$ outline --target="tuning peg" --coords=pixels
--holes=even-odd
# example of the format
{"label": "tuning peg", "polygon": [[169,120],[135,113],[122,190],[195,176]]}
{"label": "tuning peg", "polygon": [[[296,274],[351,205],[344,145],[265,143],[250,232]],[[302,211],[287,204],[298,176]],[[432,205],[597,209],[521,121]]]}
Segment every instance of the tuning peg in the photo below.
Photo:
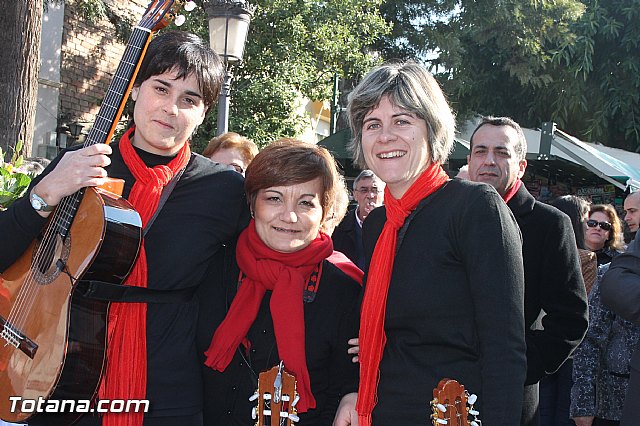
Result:
{"label": "tuning peg", "polygon": [[468,398],[468,403],[472,405],[477,401],[477,395],[475,394],[471,394]]}
{"label": "tuning peg", "polygon": [[186,20],[185,16],[183,15],[177,15],[174,22],[176,26],[180,26],[184,24]]}
{"label": "tuning peg", "polygon": [[297,415],[293,414],[289,414],[288,417],[290,420],[297,423],[299,421],[299,417]]}
{"label": "tuning peg", "polygon": [[446,424],[444,425],[448,424],[448,421],[444,419],[436,419],[436,423],[441,424]]}
{"label": "tuning peg", "polygon": [[298,402],[300,398],[299,395],[296,395],[292,403],[291,404],[292,407],[296,407],[295,406]]}
{"label": "tuning peg", "polygon": [[184,10],[188,12],[190,12],[194,10],[197,6],[196,3],[190,0],[184,4]]}
{"label": "tuning peg", "polygon": [[257,392],[256,392],[251,396],[249,397],[249,401],[252,402],[259,398],[259,393]]}
{"label": "tuning peg", "polygon": [[442,412],[446,412],[447,411],[446,407],[442,404],[436,404],[436,408]]}
{"label": "tuning peg", "polygon": [[469,414],[475,416],[479,415],[479,412],[476,410],[472,410],[474,409],[470,410],[469,409]]}
{"label": "tuning peg", "polygon": [[252,419],[255,420],[256,420],[257,416],[257,407],[253,407],[252,410]]}

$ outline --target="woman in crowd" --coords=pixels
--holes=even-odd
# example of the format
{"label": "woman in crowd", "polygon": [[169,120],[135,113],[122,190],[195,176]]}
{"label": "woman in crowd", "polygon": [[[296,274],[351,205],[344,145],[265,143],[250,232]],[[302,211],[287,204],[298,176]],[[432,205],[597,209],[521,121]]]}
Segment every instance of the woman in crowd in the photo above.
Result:
{"label": "woman in crowd", "polygon": [[256,403],[248,400],[257,387],[258,374],[271,368],[283,360],[285,368],[295,376],[300,400],[297,406],[301,425],[330,425],[340,402],[345,417],[354,416],[358,368],[347,355],[347,339],[357,333],[358,298],[363,273],[343,256],[335,255],[330,237],[321,231],[321,225],[333,207],[340,182],[335,161],[324,148],[294,140],[286,139],[272,143],[257,155],[247,169],[245,187],[253,218],[238,240],[236,254],[239,278],[225,290],[228,310],[223,322],[217,328],[206,354],[205,385],[205,425],[252,425],[251,412]]}
{"label": "woman in crowd", "polygon": [[610,262],[614,256],[624,251],[624,246],[621,222],[613,206],[606,204],[592,205],[589,214],[589,218],[585,223],[585,242],[588,249],[596,253],[598,264],[599,266]]}
{"label": "woman in crowd", "polygon": [[202,155],[218,163],[226,164],[233,167],[236,171],[244,176],[246,169],[249,164],[258,153],[258,149],[254,142],[245,137],[233,132],[228,132],[213,138],[205,149]]}
{"label": "woman in crowd", "polygon": [[520,422],[526,368],[523,302],[524,282],[520,235],[516,222],[505,203],[492,187],[459,179],[449,180],[442,167],[452,149],[454,134],[454,117],[437,82],[425,69],[415,63],[385,64],[372,70],[350,95],[348,114],[354,137],[351,147],[356,163],[371,170],[386,183],[385,207],[374,210],[364,223],[363,236],[368,271],[362,308],[359,338],[360,379],[357,407],[359,425],[415,425],[428,423],[431,410],[429,403],[433,390],[442,378],[456,379],[478,397],[483,424],[494,426],[513,426]]}
{"label": "woman in crowd", "polygon": [[598,277],[589,295],[589,325],[586,336],[574,353],[573,376],[574,382],[571,392],[571,402],[570,413],[577,426],[618,426],[620,422],[630,375],[630,360],[640,341],[640,326],[624,319],[616,314],[603,304],[601,296],[600,285],[603,276],[609,268],[608,263],[598,269]]}
{"label": "woman in crowd", "polygon": [[[576,426],[569,414],[571,394],[573,366],[573,358],[568,358],[557,372],[542,378],[540,382],[540,426]],[[589,202],[582,198],[574,195],[564,195],[549,203],[570,217],[573,228],[576,245],[580,254],[581,268],[587,294],[590,292],[596,278],[597,266],[595,253],[587,249],[584,240],[584,224],[588,218],[590,207]]]}

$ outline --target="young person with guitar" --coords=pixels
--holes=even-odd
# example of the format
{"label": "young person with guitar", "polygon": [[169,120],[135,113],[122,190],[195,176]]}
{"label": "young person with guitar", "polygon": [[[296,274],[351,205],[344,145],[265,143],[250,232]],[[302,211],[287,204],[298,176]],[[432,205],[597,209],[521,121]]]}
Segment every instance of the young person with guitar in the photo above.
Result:
{"label": "young person with guitar", "polygon": [[[131,90],[134,124],[118,141],[110,145],[99,143],[63,152],[33,183],[27,196],[0,214],[0,235],[4,236],[0,251],[0,271],[6,271],[47,226],[49,216],[65,206],[70,195],[102,184],[107,176],[125,179],[123,195],[141,216],[143,235],[140,251],[124,286],[77,280],[67,271],[63,255],[54,252],[53,273],[76,285],[72,292],[74,301],[87,299],[80,291],[99,300],[112,300],[108,315],[108,327],[95,332],[107,340],[106,360],[88,363],[100,378],[98,399],[149,399],[149,413],[108,413],[99,418],[97,414],[82,416],[79,425],[202,425],[202,397],[200,363],[195,347],[195,327],[198,311],[195,288],[217,278],[213,268],[224,244],[233,241],[248,222],[248,212],[241,175],[190,151],[189,139],[217,98],[221,84],[223,71],[220,59],[201,39],[186,32],[166,32],[149,43]],[[0,351],[0,371],[15,362],[22,353],[4,359]],[[46,413],[39,424],[68,424]],[[13,288],[0,286],[0,297],[10,295]],[[69,329],[88,327],[87,323],[72,321]],[[76,342],[69,342],[64,351],[73,355]],[[3,330],[10,340],[17,326]],[[115,259],[108,259],[102,268],[108,270]],[[69,244],[80,243],[83,237],[76,237]],[[13,316],[2,315],[3,323]],[[88,391],[87,399],[93,398],[93,391]]]}

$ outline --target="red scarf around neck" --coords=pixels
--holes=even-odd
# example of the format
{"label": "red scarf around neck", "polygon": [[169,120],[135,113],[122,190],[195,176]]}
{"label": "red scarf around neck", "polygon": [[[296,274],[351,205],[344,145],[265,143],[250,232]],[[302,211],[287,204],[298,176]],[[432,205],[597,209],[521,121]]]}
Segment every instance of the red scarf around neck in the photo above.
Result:
{"label": "red scarf around neck", "polygon": [[506,202],[504,203],[508,203],[513,196],[517,193],[522,184],[522,180],[521,179],[517,179],[513,186],[508,190],[502,198]]}
{"label": "red scarf around neck", "polygon": [[332,239],[322,232],[310,245],[296,252],[290,253],[281,253],[273,250],[266,245],[257,234],[254,219],[239,236],[236,252],[238,266],[246,276],[239,289],[224,320],[215,333],[209,348],[205,353],[207,357],[205,364],[217,371],[224,371],[231,361],[237,348],[246,336],[257,315],[261,302],[266,291],[272,290],[270,305],[274,328],[278,353],[286,368],[295,375],[300,398],[297,410],[302,413],[317,406],[311,390],[308,369],[306,364],[303,298],[303,291],[309,277],[317,265],[333,253]]}
{"label": "red scarf around neck", "polygon": [[357,404],[358,420],[360,426],[371,426],[371,414],[377,402],[377,387],[379,379],[379,366],[386,342],[384,327],[386,304],[397,244],[397,234],[408,216],[422,200],[442,186],[449,177],[439,164],[435,163],[427,168],[400,199],[396,200],[391,194],[388,185],[385,190],[386,221],[376,244],[372,257],[361,310],[361,320],[359,336],[360,350],[360,380]]}
{"label": "red scarf around neck", "polygon": [[[107,350],[107,362],[99,393],[100,399],[114,400],[146,399],[147,369],[146,334],[146,303],[112,303],[109,312],[109,336]],[[157,209],[162,191],[177,172],[187,165],[191,154],[189,143],[185,143],[175,157],[166,165],[159,165],[152,168],[147,167],[137,154],[130,139],[136,128],[131,128],[120,139],[119,148],[125,163],[136,179],[129,195],[128,200],[139,214],[144,228]],[[125,284],[133,286],[147,287],[147,262],[145,249],[143,241],[138,258]],[[103,426],[142,426],[144,413],[132,413],[107,413],[103,418]]]}

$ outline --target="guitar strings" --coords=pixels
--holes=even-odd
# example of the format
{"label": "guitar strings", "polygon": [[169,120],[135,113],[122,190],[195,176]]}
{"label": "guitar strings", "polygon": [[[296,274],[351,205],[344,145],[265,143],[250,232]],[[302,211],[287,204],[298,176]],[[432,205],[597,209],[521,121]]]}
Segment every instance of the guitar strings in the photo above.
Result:
{"label": "guitar strings", "polygon": [[[40,266],[45,267],[42,263],[47,259],[52,260],[48,270],[54,265],[55,250],[58,246],[57,235],[62,236],[62,231],[66,230],[68,239],[72,219],[79,204],[83,189],[62,199],[45,231],[42,242],[38,247],[31,263],[31,267],[27,273],[14,303],[6,320],[5,326],[20,334],[25,325],[41,287],[35,278],[36,268],[40,274]],[[102,117],[102,113],[106,109],[101,107],[96,120],[83,146],[86,147],[100,142],[93,137],[97,131],[102,133],[106,136],[124,99],[124,95],[131,79],[119,77],[121,69],[128,67],[133,69],[127,69],[128,77],[132,76],[140,59],[142,50],[149,37],[150,33],[135,27],[120,64],[111,83],[103,104],[113,109],[112,118],[106,129],[101,129],[101,118],[106,124],[109,119]],[[143,19],[139,26],[143,26],[151,21]],[[113,104],[119,99],[118,106]],[[64,246],[64,241],[60,240]]]}

